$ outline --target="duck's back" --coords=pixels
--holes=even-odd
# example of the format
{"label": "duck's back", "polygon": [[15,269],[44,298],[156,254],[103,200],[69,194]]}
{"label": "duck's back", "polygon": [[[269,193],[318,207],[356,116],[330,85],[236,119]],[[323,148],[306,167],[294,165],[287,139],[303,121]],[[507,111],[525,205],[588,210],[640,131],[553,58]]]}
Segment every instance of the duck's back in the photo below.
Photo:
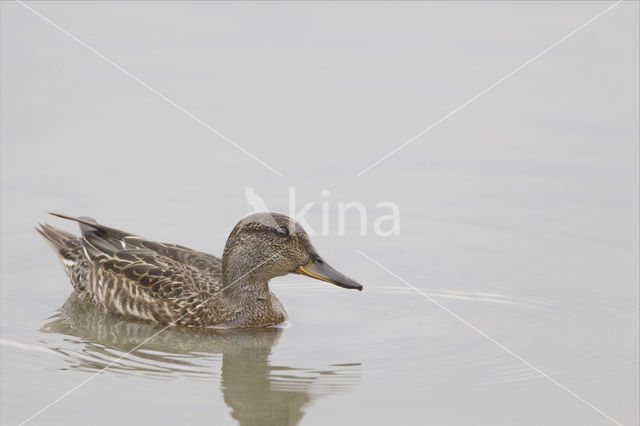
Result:
{"label": "duck's back", "polygon": [[121,231],[100,225],[90,218],[62,217],[80,222],[82,237],[43,224],[38,231],[54,249],[60,258],[75,290],[84,297],[101,306],[107,311],[135,318],[155,321],[160,323],[193,326],[202,326],[211,321],[212,312],[207,309],[204,302],[221,290],[221,260],[214,256],[176,245],[156,242]]}

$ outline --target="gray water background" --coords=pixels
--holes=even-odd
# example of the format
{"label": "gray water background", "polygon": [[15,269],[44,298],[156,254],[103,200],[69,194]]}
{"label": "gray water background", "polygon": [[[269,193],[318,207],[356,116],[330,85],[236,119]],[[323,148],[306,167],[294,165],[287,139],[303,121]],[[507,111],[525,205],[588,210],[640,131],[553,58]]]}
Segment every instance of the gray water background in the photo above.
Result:
{"label": "gray water background", "polygon": [[[1,423],[18,424],[158,331],[157,327],[105,315],[70,296],[71,288],[54,255],[32,229],[39,220],[76,232],[74,225],[45,215],[49,211],[92,216],[111,226],[220,255],[230,229],[250,209],[243,192],[250,185],[274,211],[288,212],[288,187],[295,186],[299,205],[316,202],[306,217],[313,227],[320,228],[322,199],[330,204],[331,235],[313,237],[316,248],[335,267],[366,284],[362,294],[297,276],[275,279],[271,286],[291,315],[288,329],[219,335],[169,329],[32,420],[31,424],[309,424],[594,425],[612,422],[359,254],[363,252],[623,425],[638,423],[638,2],[622,3],[364,175],[355,174],[611,5],[603,2],[387,3],[132,3],[32,2],[28,4],[282,173],[279,177],[19,4],[2,1],[1,12],[1,378]],[[370,231],[380,201],[393,201],[401,210],[401,235],[381,238]],[[357,217],[349,217],[345,236],[336,236],[337,202],[359,201],[369,208],[369,235],[360,237]]]}

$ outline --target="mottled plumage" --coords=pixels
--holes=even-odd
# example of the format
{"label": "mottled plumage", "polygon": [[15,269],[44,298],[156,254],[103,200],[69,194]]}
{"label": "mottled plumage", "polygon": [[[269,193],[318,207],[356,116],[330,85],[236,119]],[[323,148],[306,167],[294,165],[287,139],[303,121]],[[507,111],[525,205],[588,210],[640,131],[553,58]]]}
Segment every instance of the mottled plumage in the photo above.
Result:
{"label": "mottled plumage", "polygon": [[344,287],[362,289],[360,285],[331,268],[316,253],[303,229],[291,219],[281,214],[258,213],[245,218],[236,225],[227,241],[222,259],[211,255],[173,244],[160,243],[99,224],[91,218],[75,218],[57,214],[53,215],[76,221],[80,224],[81,233],[79,237],[45,224],[36,229],[56,251],[74,288],[80,295],[108,311],[128,317],[152,321],[167,325],[176,325],[192,327],[257,327],[274,325],[286,320],[286,313],[280,302],[268,289],[269,279],[290,273],[300,273]]}

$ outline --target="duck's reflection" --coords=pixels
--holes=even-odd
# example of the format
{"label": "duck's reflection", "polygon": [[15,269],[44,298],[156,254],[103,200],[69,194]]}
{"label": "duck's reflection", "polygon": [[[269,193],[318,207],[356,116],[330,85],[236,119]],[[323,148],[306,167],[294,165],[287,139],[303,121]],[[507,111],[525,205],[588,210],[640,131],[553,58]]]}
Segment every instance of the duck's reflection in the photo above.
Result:
{"label": "duck's reflection", "polygon": [[[162,326],[122,319],[116,316],[104,313],[93,305],[72,294],[51,321],[44,325],[40,331],[74,337],[66,340],[81,345],[78,349],[51,348],[65,356],[67,368],[97,371],[117,360],[108,371],[124,374],[146,375],[166,380],[177,374],[197,379],[219,378],[225,403],[231,408],[231,415],[242,425],[296,425],[304,415],[303,409],[308,402],[320,396],[344,391],[360,381],[360,363],[333,365],[320,369],[299,368],[270,365],[271,348],[278,342],[283,330],[276,328],[239,330],[215,332],[169,328],[161,332]],[[136,347],[158,332],[158,334],[136,350]],[[117,359],[129,351],[133,351],[121,360]],[[221,360],[221,375],[216,367]]]}

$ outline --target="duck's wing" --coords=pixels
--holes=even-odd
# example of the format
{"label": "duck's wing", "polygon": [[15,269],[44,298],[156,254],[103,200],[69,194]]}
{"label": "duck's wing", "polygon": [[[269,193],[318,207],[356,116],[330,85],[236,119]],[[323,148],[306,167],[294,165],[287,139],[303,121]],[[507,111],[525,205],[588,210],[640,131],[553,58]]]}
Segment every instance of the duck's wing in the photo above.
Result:
{"label": "duck's wing", "polygon": [[82,234],[82,249],[85,256],[97,269],[97,273],[104,282],[116,280],[134,284],[152,298],[179,298],[191,294],[215,291],[219,285],[221,272],[221,262],[219,258],[180,246],[156,242],[122,231],[99,224],[93,219],[84,217],[78,218],[58,214],[54,215],[79,222]]}
{"label": "duck's wing", "polygon": [[99,224],[93,219],[86,217],[82,217],[78,218],[56,213],[50,213],[55,216],[75,221],[79,223],[84,239],[88,238],[99,239],[98,243],[105,243],[109,246],[121,248],[122,250],[133,249],[137,249],[148,250],[162,256],[165,256],[182,264],[190,266],[199,270],[208,272],[212,274],[221,274],[221,259],[215,256],[175,244],[165,243],[158,242],[123,231]]}
{"label": "duck's wing", "polygon": [[150,250],[138,249],[122,249],[110,252],[102,247],[96,247],[94,239],[90,239],[90,243],[84,245],[85,253],[98,268],[97,275],[101,277],[101,282],[109,282],[109,279],[134,284],[137,289],[141,290],[150,297],[158,299],[177,299],[192,296],[203,295],[217,288],[216,280],[196,269]]}

